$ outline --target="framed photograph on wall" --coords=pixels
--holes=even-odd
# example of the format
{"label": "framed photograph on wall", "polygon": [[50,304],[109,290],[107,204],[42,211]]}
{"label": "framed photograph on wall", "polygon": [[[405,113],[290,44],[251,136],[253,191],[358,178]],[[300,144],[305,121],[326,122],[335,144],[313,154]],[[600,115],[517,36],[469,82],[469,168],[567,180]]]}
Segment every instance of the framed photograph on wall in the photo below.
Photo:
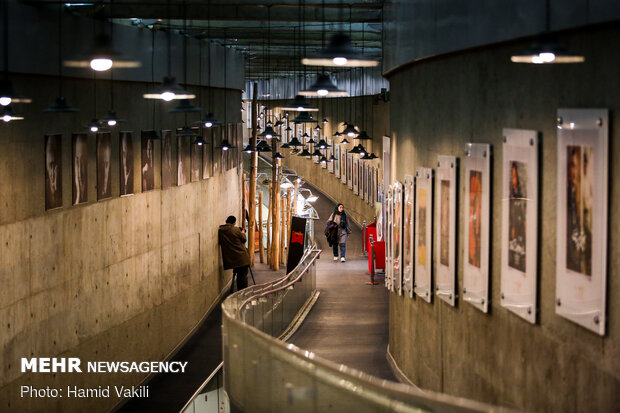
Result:
{"label": "framed photograph on wall", "polygon": [[177,185],[180,186],[185,185],[188,181],[188,176],[190,172],[190,148],[189,137],[179,136],[177,133]]}
{"label": "framed photograph on wall", "polygon": [[341,176],[341,182],[346,185],[348,181],[347,176],[347,164],[348,158],[346,150],[346,147],[343,145],[339,145],[340,149],[340,160],[341,172],[340,170]]}
{"label": "framed photograph on wall", "polygon": [[45,209],[49,210],[62,207],[62,135],[57,134],[45,135],[44,139],[45,153]]}
{"label": "framed photograph on wall", "polygon": [[353,180],[352,184],[353,186],[353,193],[356,195],[360,194],[359,193],[359,160],[355,155],[352,160],[352,166],[353,172],[352,170]]}
{"label": "framed photograph on wall", "polygon": [[608,118],[608,109],[559,109],[557,113],[558,131],[557,225],[556,280],[556,313],[600,335],[605,335],[606,313],[606,279],[608,210]]}
{"label": "framed photograph on wall", "polygon": [[347,180],[348,188],[352,190],[353,188],[353,155],[349,153],[347,153]]}
{"label": "framed photograph on wall", "polygon": [[403,188],[404,193],[403,206],[404,210],[403,215],[403,285],[404,293],[410,297],[413,297],[414,269],[414,218],[414,190],[415,188],[413,176],[405,174]]}
{"label": "framed photograph on wall", "polygon": [[416,171],[416,180],[415,219],[416,222],[414,242],[415,250],[414,262],[415,268],[415,276],[414,291],[416,295],[429,303],[432,301],[432,237],[433,195],[433,170],[430,168],[419,167]]}
{"label": "framed photograph on wall", "polygon": [[329,173],[334,173],[335,171],[334,167],[335,165],[335,161],[331,161],[333,155],[334,157],[334,153],[333,140],[329,138],[328,137],[327,142],[328,146],[326,151],[327,155],[326,156],[328,160],[327,164],[327,168]]}
{"label": "framed photograph on wall", "polygon": [[112,197],[111,174],[111,134],[108,132],[100,132],[96,134],[97,164],[97,200],[107,199]]}
{"label": "framed photograph on wall", "polygon": [[141,164],[142,192],[153,190],[155,188],[154,181],[154,140],[144,136],[145,132],[143,130],[141,138]]}
{"label": "framed photograph on wall", "polygon": [[174,158],[173,153],[173,149],[174,145],[173,140],[172,131],[168,130],[162,130],[162,154],[161,158],[162,162],[162,175],[161,177],[162,189],[166,189],[172,186],[176,186],[176,162],[172,162]]}
{"label": "framed photograph on wall", "polygon": [[210,146],[212,154],[212,171],[211,176],[215,177],[220,175],[220,171],[221,155],[222,150],[218,147],[221,143],[222,137],[220,131],[223,127],[219,125],[215,125],[210,128],[211,137]]}
{"label": "framed photograph on wall", "polygon": [[336,144],[333,145],[334,155],[335,159],[333,163],[334,165],[334,173],[336,178],[341,178],[341,160],[340,145]]}
{"label": "framed photograph on wall", "polygon": [[435,226],[436,236],[435,254],[436,260],[436,296],[453,307],[456,302],[456,241],[457,237],[456,230],[457,212],[458,158],[451,156],[438,156],[436,175],[436,189],[435,194],[436,198],[436,222]]}
{"label": "framed photograph on wall", "polygon": [[211,137],[212,128],[203,128],[202,130],[203,138],[209,143],[202,146],[203,156],[203,163],[202,178],[205,179],[211,177],[212,169],[212,150],[210,146],[212,146],[212,135]]}
{"label": "framed photograph on wall", "polygon": [[463,292],[463,300],[469,303],[484,313],[488,313],[489,257],[490,211],[490,166],[491,148],[490,144],[468,143],[466,147],[465,170],[465,188],[464,249],[465,254],[464,263]]}
{"label": "framed photograph on wall", "polygon": [[393,186],[393,217],[392,221],[393,225],[392,230],[392,261],[395,290],[401,296],[403,291],[402,289],[403,245],[402,238],[403,194],[403,187],[400,182],[396,181]]}
{"label": "framed photograph on wall", "polygon": [[531,130],[503,129],[502,184],[502,227],[501,250],[501,306],[505,308],[531,323],[536,323],[537,269],[538,185],[538,132]]}
{"label": "framed photograph on wall", "polygon": [[[190,171],[191,171],[190,178],[190,182],[196,182],[200,180],[201,173],[202,167],[202,148],[190,142],[190,164],[191,162]],[[201,133],[199,130],[197,133]]]}
{"label": "framed photograph on wall", "polygon": [[393,273],[394,275],[392,258],[393,252],[393,244],[392,235],[393,223],[392,219],[393,215],[393,190],[391,186],[389,186],[386,191],[385,195],[384,210],[385,212],[384,217],[384,221],[386,229],[384,232],[385,236],[385,260],[386,258],[385,267],[385,281],[386,287],[389,291],[394,292],[394,280]]}
{"label": "framed photograph on wall", "polygon": [[72,170],[72,182],[73,194],[72,204],[75,205],[87,202],[88,198],[87,197],[88,193],[87,189],[88,185],[88,169],[87,165],[88,153],[88,136],[84,133],[77,133],[72,135],[72,151],[73,155]]}

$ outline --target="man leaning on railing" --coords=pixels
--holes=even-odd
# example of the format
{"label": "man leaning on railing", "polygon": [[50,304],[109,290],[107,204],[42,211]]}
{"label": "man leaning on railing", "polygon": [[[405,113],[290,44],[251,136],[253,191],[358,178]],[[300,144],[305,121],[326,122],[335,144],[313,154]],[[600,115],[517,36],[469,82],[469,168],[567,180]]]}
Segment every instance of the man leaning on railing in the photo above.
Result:
{"label": "man leaning on railing", "polygon": [[245,289],[248,285],[247,275],[250,263],[250,259],[248,251],[245,246],[246,240],[245,230],[235,226],[236,220],[235,216],[229,216],[226,220],[226,224],[219,227],[218,234],[218,241],[221,247],[224,270],[233,268],[233,278],[231,282],[230,293],[234,291],[234,279],[237,278],[237,290]]}

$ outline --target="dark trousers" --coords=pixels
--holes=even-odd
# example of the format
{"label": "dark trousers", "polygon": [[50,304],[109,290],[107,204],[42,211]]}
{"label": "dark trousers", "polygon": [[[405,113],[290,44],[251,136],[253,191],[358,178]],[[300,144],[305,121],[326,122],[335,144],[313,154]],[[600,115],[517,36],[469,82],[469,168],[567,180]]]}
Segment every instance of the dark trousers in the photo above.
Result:
{"label": "dark trousers", "polygon": [[248,281],[247,277],[249,266],[244,266],[240,267],[233,268],[233,278],[231,284],[230,292],[232,293],[234,289],[234,283],[236,277],[237,283],[237,291],[242,290],[248,286]]}

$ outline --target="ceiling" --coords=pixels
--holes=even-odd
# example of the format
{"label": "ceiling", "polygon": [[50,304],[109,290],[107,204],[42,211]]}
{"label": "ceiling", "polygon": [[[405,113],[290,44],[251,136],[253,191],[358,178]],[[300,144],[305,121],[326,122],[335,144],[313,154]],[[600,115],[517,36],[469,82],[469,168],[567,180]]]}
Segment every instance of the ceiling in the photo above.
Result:
{"label": "ceiling", "polygon": [[354,46],[363,51],[365,55],[382,60],[382,13],[384,0],[366,0],[350,2],[335,0],[279,0],[269,1],[233,0],[229,1],[219,0],[153,0],[141,1],[121,0],[72,3],[47,0],[24,0],[23,3],[44,7],[66,3],[68,11],[79,15],[103,20],[112,18],[115,23],[144,27],[155,30],[172,30],[190,36],[220,43],[244,53],[246,79],[286,77],[317,69],[300,65],[300,57],[318,52],[333,34],[341,30],[350,33]]}

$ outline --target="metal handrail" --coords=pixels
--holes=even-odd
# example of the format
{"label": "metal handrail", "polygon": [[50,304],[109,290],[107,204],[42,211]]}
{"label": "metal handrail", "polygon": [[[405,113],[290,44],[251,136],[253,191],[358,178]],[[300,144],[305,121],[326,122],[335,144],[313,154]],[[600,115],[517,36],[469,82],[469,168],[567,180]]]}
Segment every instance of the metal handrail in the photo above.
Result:
{"label": "metal handrail", "polygon": [[275,289],[266,291],[261,293],[257,295],[252,296],[245,300],[240,306],[239,311],[243,309],[247,304],[253,300],[281,291],[295,284],[303,275],[307,273],[311,266],[315,261],[319,257],[322,250],[318,249],[308,249],[296,267],[286,276],[280,279],[281,280],[293,274],[310,254],[315,253],[316,255],[312,257],[305,267],[295,278],[291,280],[286,284]]}

